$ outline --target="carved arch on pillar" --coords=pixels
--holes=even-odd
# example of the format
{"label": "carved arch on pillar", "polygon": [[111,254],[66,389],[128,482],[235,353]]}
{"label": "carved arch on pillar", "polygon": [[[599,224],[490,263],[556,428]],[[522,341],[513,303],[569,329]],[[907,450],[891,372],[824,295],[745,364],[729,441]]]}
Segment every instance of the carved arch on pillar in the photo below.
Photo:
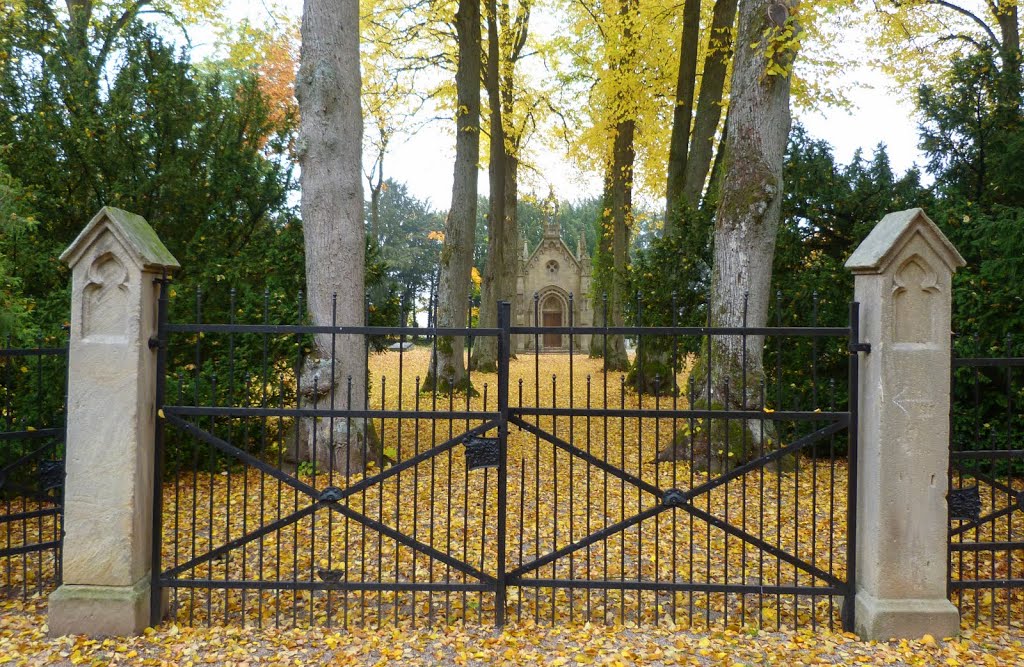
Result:
{"label": "carved arch on pillar", "polygon": [[127,341],[128,330],[129,273],[122,260],[112,252],[108,251],[98,255],[89,266],[86,276],[86,283],[82,293],[81,330],[83,338],[92,338],[114,343]]}
{"label": "carved arch on pillar", "polygon": [[893,301],[894,341],[898,343],[927,343],[936,341],[935,320],[933,303],[940,291],[937,274],[929,261],[916,252],[904,260],[893,274]]}

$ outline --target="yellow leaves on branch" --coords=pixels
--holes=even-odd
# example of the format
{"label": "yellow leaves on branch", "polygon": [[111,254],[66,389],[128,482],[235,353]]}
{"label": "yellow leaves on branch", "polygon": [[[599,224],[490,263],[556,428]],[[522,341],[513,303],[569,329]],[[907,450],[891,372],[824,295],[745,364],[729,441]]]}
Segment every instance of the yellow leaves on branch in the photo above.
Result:
{"label": "yellow leaves on branch", "polygon": [[253,72],[257,75],[259,88],[270,107],[269,118],[274,128],[281,128],[291,119],[297,117],[297,101],[295,97],[295,78],[298,67],[299,49],[299,25],[294,21],[283,17],[262,27],[246,21],[239,23],[225,23],[220,28],[220,42],[226,46],[228,63],[237,68]]}

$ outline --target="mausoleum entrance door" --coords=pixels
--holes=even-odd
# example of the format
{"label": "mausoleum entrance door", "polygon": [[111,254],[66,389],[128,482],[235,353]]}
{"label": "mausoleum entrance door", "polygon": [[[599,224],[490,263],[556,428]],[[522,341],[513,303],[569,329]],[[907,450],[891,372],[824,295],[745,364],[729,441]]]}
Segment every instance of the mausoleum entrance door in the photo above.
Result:
{"label": "mausoleum entrance door", "polygon": [[[561,301],[554,295],[549,295],[544,301],[542,305],[542,322],[544,327],[562,327],[564,320]],[[562,342],[562,335],[558,333],[544,333],[543,338],[543,349],[548,350],[559,349],[563,347]]]}

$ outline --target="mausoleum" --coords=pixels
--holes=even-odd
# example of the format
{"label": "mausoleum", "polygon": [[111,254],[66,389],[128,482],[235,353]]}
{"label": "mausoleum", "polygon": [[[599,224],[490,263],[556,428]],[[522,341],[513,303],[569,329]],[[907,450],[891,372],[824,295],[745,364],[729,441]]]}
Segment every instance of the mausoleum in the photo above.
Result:
{"label": "mausoleum", "polygon": [[[562,239],[560,229],[552,214],[545,226],[543,238],[531,253],[525,241],[520,258],[513,314],[513,322],[519,326],[570,327],[588,327],[593,325],[593,308],[590,297],[591,281],[591,261],[581,235],[574,254]],[[538,336],[523,334],[514,337],[513,345],[516,352],[538,349],[544,352],[569,351],[571,337],[565,333],[546,333]],[[589,350],[590,339],[589,335],[575,335],[572,344],[575,350]]]}

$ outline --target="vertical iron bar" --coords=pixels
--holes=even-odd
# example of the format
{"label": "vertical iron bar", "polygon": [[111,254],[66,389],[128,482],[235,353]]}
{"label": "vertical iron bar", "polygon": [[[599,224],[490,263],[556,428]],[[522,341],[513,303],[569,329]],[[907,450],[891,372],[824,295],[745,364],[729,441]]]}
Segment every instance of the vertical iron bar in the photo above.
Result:
{"label": "vertical iron bar", "polygon": [[497,549],[495,605],[495,625],[500,628],[505,624],[506,584],[507,478],[508,394],[510,354],[510,338],[511,304],[506,301],[498,303],[497,322],[499,330],[498,347],[498,425],[499,453],[497,489]]}
{"label": "vertical iron bar", "polygon": [[849,312],[850,346],[849,354],[848,439],[847,537],[847,578],[842,617],[844,631],[852,632],[854,627],[854,617],[856,586],[857,486],[858,482],[857,467],[859,427],[859,354],[857,350],[860,344],[860,304],[852,301]]}
{"label": "vertical iron bar", "polygon": [[157,414],[155,426],[154,444],[153,510],[151,544],[151,576],[150,625],[155,626],[161,622],[161,607],[162,591],[160,581],[162,566],[161,554],[162,540],[162,520],[163,504],[162,491],[164,444],[164,420],[160,415],[163,408],[165,395],[166,353],[168,343],[166,330],[168,295],[168,279],[165,271],[162,276],[154,282],[159,285],[157,330],[156,335],[156,346],[157,350],[155,399]]}
{"label": "vertical iron bar", "polygon": [[508,487],[508,443],[509,389],[510,335],[509,330],[512,320],[512,304],[503,300],[498,306],[498,491],[498,561],[496,567],[497,586],[495,590],[495,626],[502,627],[505,623],[505,601],[507,590],[505,567],[505,544],[507,532]]}

